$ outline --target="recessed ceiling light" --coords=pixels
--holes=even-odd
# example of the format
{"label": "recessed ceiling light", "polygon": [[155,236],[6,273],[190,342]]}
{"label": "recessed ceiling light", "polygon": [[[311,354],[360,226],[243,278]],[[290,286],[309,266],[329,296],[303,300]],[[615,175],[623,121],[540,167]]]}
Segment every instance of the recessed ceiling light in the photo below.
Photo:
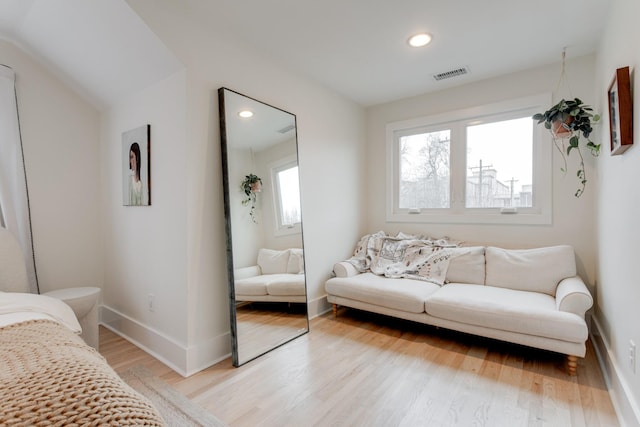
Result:
{"label": "recessed ceiling light", "polygon": [[421,47],[426,45],[431,42],[432,36],[427,33],[422,33],[411,36],[408,41],[409,45],[413,47]]}
{"label": "recessed ceiling light", "polygon": [[238,113],[238,115],[242,118],[249,118],[253,116],[255,114],[250,110],[243,110]]}

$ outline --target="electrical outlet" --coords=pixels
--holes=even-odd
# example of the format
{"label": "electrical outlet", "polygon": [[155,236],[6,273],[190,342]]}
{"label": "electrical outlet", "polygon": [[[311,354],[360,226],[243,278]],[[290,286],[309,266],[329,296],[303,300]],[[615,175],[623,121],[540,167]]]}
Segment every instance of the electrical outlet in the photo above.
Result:
{"label": "electrical outlet", "polygon": [[155,296],[153,293],[149,293],[148,296],[148,309],[150,312],[154,312],[155,310]]}
{"label": "electrical outlet", "polygon": [[634,374],[636,373],[636,346],[633,340],[629,340],[629,364],[631,369]]}

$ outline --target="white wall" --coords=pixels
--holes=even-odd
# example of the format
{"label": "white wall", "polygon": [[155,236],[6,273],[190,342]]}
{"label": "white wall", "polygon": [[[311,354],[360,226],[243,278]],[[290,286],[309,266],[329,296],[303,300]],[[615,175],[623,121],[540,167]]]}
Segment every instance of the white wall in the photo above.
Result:
{"label": "white wall", "polygon": [[[104,112],[102,116],[101,156],[102,170],[102,206],[104,218],[105,250],[105,271],[103,301],[106,309],[136,321],[179,346],[187,347],[187,339],[186,252],[186,210],[187,160],[185,134],[186,72],[182,71],[167,79],[157,83]],[[146,124],[151,124],[151,206],[123,206],[122,193],[123,166],[122,155],[122,133]],[[141,344],[160,353],[141,337],[132,336]],[[105,322],[117,329],[127,329],[107,317]],[[154,311],[148,309],[148,294],[154,294]]]}
{"label": "white wall", "polygon": [[97,110],[55,77],[51,72],[14,44],[0,40],[0,62],[12,67],[16,74],[16,84],[24,154],[27,173],[37,273],[41,292],[70,287],[87,286],[102,286],[102,260],[101,241],[99,167],[98,143],[99,139],[99,114]]}
{"label": "white wall", "polygon": [[[324,282],[330,275],[333,263],[347,256],[360,232],[363,207],[360,191],[364,166],[364,112],[362,108],[308,80],[280,67],[271,61],[204,26],[176,1],[129,0],[132,7],[186,67],[186,105],[183,112],[169,105],[172,95],[167,92],[158,102],[168,113],[185,114],[183,129],[185,155],[174,152],[181,166],[185,160],[184,177],[177,177],[155,160],[152,167],[154,177],[153,204],[150,211],[118,207],[115,200],[106,199],[114,223],[109,226],[108,233],[126,225],[131,231],[139,221],[157,215],[164,228],[177,227],[175,243],[184,247],[158,254],[153,265],[157,272],[134,273],[138,268],[121,251],[135,255],[127,246],[133,239],[127,235],[109,242],[108,269],[117,270],[104,288],[117,289],[108,299],[126,312],[126,316],[117,316],[115,323],[126,323],[141,338],[144,328],[159,328],[146,347],[158,355],[174,344],[173,349],[185,355],[184,365],[178,367],[182,373],[191,373],[227,355],[229,351],[229,324],[217,89],[225,86],[297,115],[307,280],[312,314],[324,295]],[[159,114],[150,100],[135,108],[119,107],[107,128],[108,138],[103,141],[103,155],[116,158],[109,145],[117,142],[119,129],[148,119],[144,116]],[[172,307],[158,307],[154,316],[146,312],[146,303],[140,300],[160,271],[168,276],[166,292],[176,296],[177,311]],[[180,180],[178,188],[167,189],[167,198],[183,210],[177,223],[168,221],[176,207],[156,205],[158,181],[162,175]],[[112,163],[103,185],[112,198],[116,197],[109,180],[119,171]],[[179,326],[155,322],[153,316],[176,320]],[[162,132],[152,123],[152,147],[158,142],[154,136]],[[146,244],[157,247],[158,234]],[[141,291],[128,290],[132,285],[141,286]],[[183,328],[183,313],[187,326]]]}
{"label": "white wall", "polygon": [[228,157],[230,214],[232,241],[234,249],[233,256],[234,269],[256,265],[258,251],[261,247],[265,247],[265,239],[263,209],[265,190],[258,194],[256,198],[254,215],[256,222],[252,220],[250,214],[251,206],[241,204],[245,199],[245,195],[239,184],[248,173],[254,173],[261,177],[264,184],[264,174],[256,168],[255,158],[248,149],[231,149],[227,148]]}
{"label": "white wall", "polygon": [[[385,127],[388,123],[483,105],[553,91],[556,87],[560,73],[560,64],[557,63],[496,78],[369,108],[367,112],[368,123],[367,172],[368,217],[367,232],[382,230],[392,233],[399,231],[424,233],[435,237],[447,236],[470,243],[488,244],[513,248],[521,248],[560,244],[571,244],[576,250],[579,274],[593,286],[595,279],[596,252],[595,243],[595,217],[594,213],[597,178],[594,170],[595,160],[589,154],[585,156],[586,170],[589,181],[585,192],[579,200],[573,196],[577,182],[571,172],[565,176],[560,170],[562,162],[558,153],[554,151],[553,180],[553,216],[551,225],[497,225],[388,223],[385,216],[386,152]],[[570,80],[571,94],[562,85],[559,93],[552,94],[555,101],[570,95],[577,96],[587,103],[593,104],[596,100],[593,86],[595,57],[589,56],[567,61],[567,73]],[[577,156],[569,156],[570,165],[577,161]],[[569,171],[576,170],[570,166]]]}
{"label": "white wall", "polygon": [[[640,300],[640,265],[638,261],[640,236],[640,228],[637,224],[640,210],[640,192],[638,188],[640,164],[640,149],[636,145],[640,144],[640,104],[638,100],[640,85],[637,72],[640,61],[640,28],[637,21],[640,14],[640,3],[634,0],[615,0],[599,52],[598,61],[596,87],[599,97],[599,108],[604,111],[603,120],[605,124],[597,129],[604,148],[598,163],[599,172],[598,213],[598,264],[597,305],[595,315],[596,322],[603,341],[600,351],[612,389],[612,396],[619,412],[619,416],[628,426],[640,424],[640,366],[636,360],[635,373],[628,360],[629,339],[640,345],[640,327],[638,304]],[[632,92],[635,96],[633,117],[634,127],[634,145],[621,156],[610,156],[610,144],[606,94],[616,69],[630,65],[632,72]]]}

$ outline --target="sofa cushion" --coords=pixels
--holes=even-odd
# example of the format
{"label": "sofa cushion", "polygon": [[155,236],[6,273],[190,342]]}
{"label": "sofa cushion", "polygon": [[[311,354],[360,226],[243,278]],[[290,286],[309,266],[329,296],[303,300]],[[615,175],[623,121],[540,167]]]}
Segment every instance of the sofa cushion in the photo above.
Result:
{"label": "sofa cushion", "polygon": [[552,247],[518,250],[511,250],[494,247],[487,247],[485,252],[486,264],[486,285],[525,291],[540,292],[553,296],[555,295],[557,285],[562,279],[576,275],[575,257],[573,247],[566,245]]}
{"label": "sofa cushion", "polygon": [[269,295],[280,296],[305,295],[305,276],[298,274],[276,274],[270,275],[263,276],[266,281],[267,291]]}
{"label": "sofa cushion", "polygon": [[284,273],[286,272],[289,259],[289,250],[276,250],[261,248],[258,254],[257,263],[261,269],[262,274],[271,274]]}
{"label": "sofa cushion", "polygon": [[290,248],[289,251],[289,258],[287,266],[286,273],[295,274],[300,274],[304,273],[304,263],[303,250],[299,248]]}
{"label": "sofa cushion", "polygon": [[259,266],[255,265],[253,266],[246,267],[240,268],[238,268],[234,270],[234,280],[238,280],[256,276],[260,275],[261,273]]}
{"label": "sofa cushion", "polygon": [[457,251],[463,252],[461,256],[451,257],[446,275],[446,282],[453,282],[485,285],[485,248],[482,246],[475,246],[453,249]]}
{"label": "sofa cushion", "polygon": [[398,310],[416,313],[424,313],[424,302],[428,296],[440,288],[437,284],[409,279],[394,279],[369,273],[363,273],[355,276],[343,278],[333,278],[328,280],[325,285],[325,289],[329,294]]}
{"label": "sofa cushion", "polygon": [[267,289],[267,283],[261,278],[264,276],[256,276],[242,279],[234,281],[235,294],[242,295],[260,296],[268,294]]}
{"label": "sofa cushion", "polygon": [[588,332],[584,320],[574,314],[560,311],[556,307],[555,298],[545,294],[537,292],[520,291],[490,286],[478,286],[471,284],[452,283],[441,288],[426,299],[425,310],[431,316],[458,322],[501,330],[580,343],[586,341]]}

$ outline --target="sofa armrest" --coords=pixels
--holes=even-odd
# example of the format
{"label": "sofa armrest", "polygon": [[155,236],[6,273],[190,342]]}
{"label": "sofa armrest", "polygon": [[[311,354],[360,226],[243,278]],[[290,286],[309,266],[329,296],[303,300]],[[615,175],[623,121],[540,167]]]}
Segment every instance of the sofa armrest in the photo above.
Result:
{"label": "sofa armrest", "polygon": [[337,277],[351,277],[356,275],[360,273],[351,263],[344,261],[334,264],[333,271]]}
{"label": "sofa armrest", "polygon": [[587,310],[593,306],[593,298],[581,278],[577,276],[573,276],[562,280],[559,284],[556,291],[556,305],[558,310],[576,314],[583,318]]}
{"label": "sofa armrest", "polygon": [[238,280],[261,275],[261,270],[259,266],[256,265],[252,266],[240,268],[234,270],[234,280]]}

